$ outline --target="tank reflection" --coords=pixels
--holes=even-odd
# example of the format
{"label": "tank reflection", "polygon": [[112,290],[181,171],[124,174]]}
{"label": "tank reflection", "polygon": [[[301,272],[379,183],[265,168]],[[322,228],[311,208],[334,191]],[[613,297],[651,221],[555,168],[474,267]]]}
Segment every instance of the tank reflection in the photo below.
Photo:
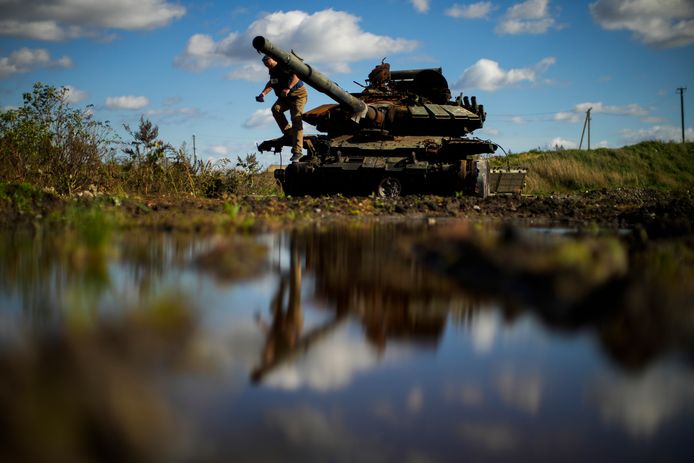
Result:
{"label": "tank reflection", "polygon": [[[290,267],[288,273],[284,273],[280,276],[278,288],[271,302],[271,309],[272,319],[270,323],[266,322],[261,315],[257,313],[257,322],[266,335],[259,365],[253,369],[251,376],[252,382],[259,382],[276,367],[292,358],[299,352],[306,351],[313,344],[336,328],[344,318],[345,313],[340,311],[336,312],[334,317],[325,323],[302,334],[304,323],[304,318],[301,301],[302,271],[299,255],[295,240],[292,240],[291,248]],[[287,301],[285,306],[285,293],[289,286]]]}
{"label": "tank reflection", "polygon": [[[481,304],[480,300],[464,292],[446,278],[424,270],[406,250],[412,240],[426,232],[424,227],[387,226],[351,228],[335,227],[325,230],[311,230],[291,233],[289,270],[281,275],[270,308],[272,319],[268,322],[259,317],[258,323],[266,336],[259,365],[251,372],[251,380],[258,383],[273,369],[305,352],[349,317],[358,320],[370,345],[379,353],[383,353],[388,342],[398,340],[424,347],[436,347],[440,341],[449,313],[455,313],[457,319],[466,320]],[[311,297],[323,302],[325,307],[331,307],[331,317],[319,326],[303,333],[303,319],[301,295],[302,278],[304,274],[314,277],[315,289]]]}
{"label": "tank reflection", "polygon": [[[480,243],[473,236],[463,239],[440,238],[435,245],[438,266],[428,265],[421,252],[413,252],[424,243],[437,242],[436,236],[425,226],[379,225],[305,230],[290,234],[291,259],[289,273],[281,278],[271,307],[272,321],[265,326],[267,337],[261,363],[251,374],[254,381],[260,381],[267,372],[309,348],[348,315],[359,322],[370,345],[381,354],[391,341],[403,341],[423,347],[438,347],[449,317],[458,324],[468,328],[477,315],[491,307],[500,309],[503,319],[510,323],[526,314],[534,314],[547,328],[564,333],[591,332],[608,358],[624,369],[641,370],[659,358],[673,352],[692,359],[694,332],[691,328],[691,303],[682,299],[691,286],[677,283],[679,290],[674,292],[670,283],[667,294],[656,297],[664,286],[641,278],[641,266],[625,261],[629,244],[611,237],[606,241],[581,237],[525,241],[518,237],[512,239],[502,233],[497,243],[490,237],[500,230],[483,231],[486,242]],[[332,318],[322,326],[302,335],[301,286],[302,273],[313,276],[316,285],[311,296],[333,310]],[[287,308],[281,307],[288,286]],[[572,250],[571,259],[564,258],[567,249]]]}

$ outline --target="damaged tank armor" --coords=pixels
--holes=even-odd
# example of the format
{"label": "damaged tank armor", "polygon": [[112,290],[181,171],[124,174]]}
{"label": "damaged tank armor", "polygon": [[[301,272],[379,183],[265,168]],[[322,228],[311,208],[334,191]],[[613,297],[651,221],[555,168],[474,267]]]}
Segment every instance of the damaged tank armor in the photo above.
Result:
{"label": "damaged tank armor", "polygon": [[[526,171],[489,170],[487,159],[482,159],[480,155],[495,152],[498,147],[495,143],[468,136],[475,130],[482,128],[486,115],[483,105],[477,103],[476,97],[460,96],[452,101],[450,89],[441,69],[390,70],[390,64],[383,62],[372,70],[362,92],[351,94],[294,55],[278,48],[265,38],[258,35],[253,41],[254,48],[281,63],[314,89],[327,95],[337,103],[320,105],[304,113],[303,120],[325,134],[306,135],[303,143],[308,155],[274,173],[287,195],[317,194],[334,192],[364,194],[375,193],[380,196],[397,196],[404,193],[429,192],[448,193],[459,191],[484,197],[491,193],[519,193],[523,185]],[[287,140],[280,138],[263,141],[257,148],[261,151],[281,151]]]}

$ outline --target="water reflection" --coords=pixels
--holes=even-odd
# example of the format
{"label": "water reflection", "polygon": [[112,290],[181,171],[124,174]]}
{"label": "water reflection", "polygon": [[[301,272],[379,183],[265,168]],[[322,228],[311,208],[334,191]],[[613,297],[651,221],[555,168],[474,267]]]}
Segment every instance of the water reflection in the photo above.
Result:
{"label": "water reflection", "polygon": [[[493,461],[523,460],[682,461],[694,450],[688,432],[694,424],[694,374],[690,365],[671,354],[687,354],[692,330],[687,305],[652,313],[648,304],[619,302],[606,311],[593,310],[588,314],[553,313],[515,297],[509,278],[500,286],[470,284],[457,274],[421,264],[421,243],[456,244],[454,239],[424,225],[394,223],[377,226],[328,227],[253,237],[125,233],[98,247],[83,247],[60,233],[4,234],[0,240],[0,375],[0,460],[7,461],[374,461]],[[451,246],[442,258],[460,264],[460,247]],[[625,289],[636,277],[619,275]],[[496,230],[480,231],[487,241]]]}

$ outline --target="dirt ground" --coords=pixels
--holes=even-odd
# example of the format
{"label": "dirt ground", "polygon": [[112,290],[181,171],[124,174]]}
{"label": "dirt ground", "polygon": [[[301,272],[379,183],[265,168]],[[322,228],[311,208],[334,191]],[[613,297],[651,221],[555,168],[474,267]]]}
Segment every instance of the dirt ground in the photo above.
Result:
{"label": "dirt ground", "polygon": [[495,196],[484,199],[472,197],[408,196],[392,199],[334,196],[285,198],[273,197],[234,197],[223,200],[154,198],[125,200],[118,208],[126,218],[126,222],[138,226],[153,226],[157,228],[202,230],[211,227],[230,225],[257,231],[327,222],[384,219],[436,220],[440,218],[459,218],[474,221],[497,221],[522,225],[545,226],[619,228],[642,228],[652,237],[682,236],[692,234],[694,217],[694,196],[691,191],[674,193],[637,190],[615,190],[611,191],[593,191],[580,194],[544,196]]}

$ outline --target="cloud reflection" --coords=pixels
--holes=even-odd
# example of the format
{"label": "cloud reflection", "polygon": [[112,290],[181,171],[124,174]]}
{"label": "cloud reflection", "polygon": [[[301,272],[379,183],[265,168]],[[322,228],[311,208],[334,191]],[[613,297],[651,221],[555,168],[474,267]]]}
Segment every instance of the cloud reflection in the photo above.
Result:
{"label": "cloud reflection", "polygon": [[659,366],[648,371],[638,377],[625,376],[617,377],[601,377],[595,386],[593,393],[602,417],[606,422],[619,424],[626,432],[635,437],[649,438],[654,436],[664,424],[686,410],[694,410],[694,372],[676,372],[665,366]]}
{"label": "cloud reflection", "polygon": [[457,429],[459,436],[468,444],[475,447],[480,447],[487,451],[495,453],[505,453],[513,451],[518,445],[518,438],[510,426],[506,426],[501,424],[483,423],[463,423]]}
{"label": "cloud reflection", "polygon": [[495,313],[491,311],[480,311],[474,318],[471,323],[471,337],[474,350],[479,353],[487,353],[491,351],[499,330],[499,320]]}
{"label": "cloud reflection", "polygon": [[323,392],[342,388],[350,384],[355,376],[376,366],[380,359],[377,353],[365,343],[362,339],[349,334],[347,330],[343,329],[321,342],[320,348],[312,349],[303,357],[292,363],[283,364],[267,376],[264,382],[266,386],[290,390],[294,390],[304,387]]}
{"label": "cloud reflection", "polygon": [[525,412],[531,415],[536,415],[540,407],[543,389],[542,379],[539,373],[535,372],[525,373],[518,373],[508,366],[499,373],[496,378],[496,386],[499,394],[504,403],[517,409]]}

